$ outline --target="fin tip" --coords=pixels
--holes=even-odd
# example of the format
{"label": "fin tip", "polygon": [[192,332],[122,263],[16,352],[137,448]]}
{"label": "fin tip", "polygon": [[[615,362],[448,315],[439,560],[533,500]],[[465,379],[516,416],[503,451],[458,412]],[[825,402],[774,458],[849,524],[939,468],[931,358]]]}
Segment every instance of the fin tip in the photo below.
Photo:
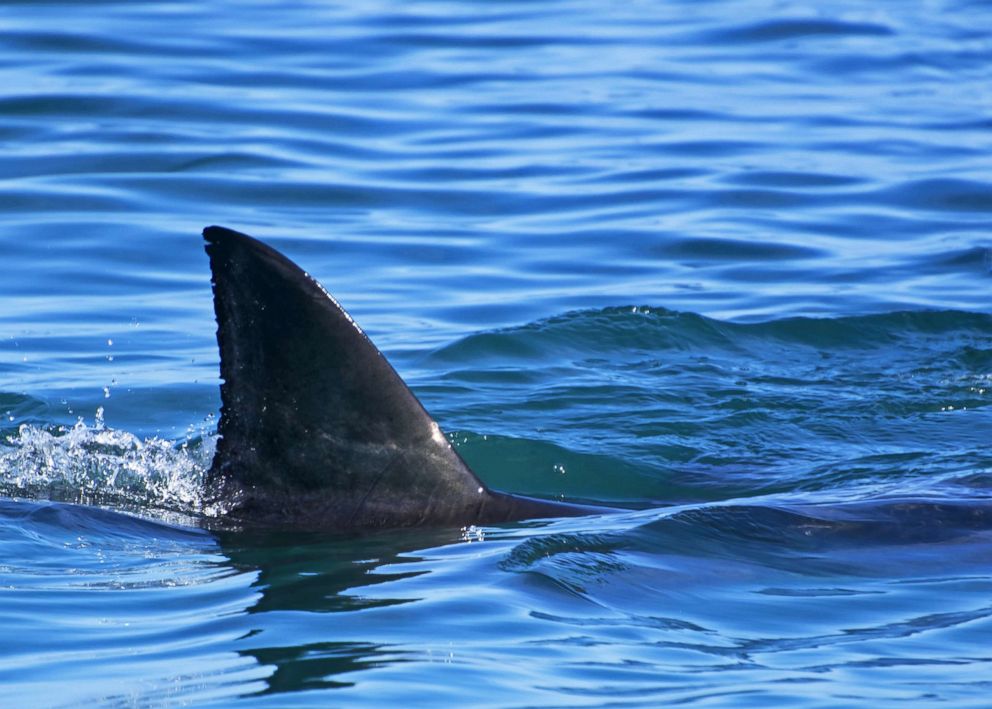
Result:
{"label": "fin tip", "polygon": [[212,225],[204,228],[202,232],[202,236],[207,243],[215,244],[224,240],[243,236],[237,232],[221,226]]}

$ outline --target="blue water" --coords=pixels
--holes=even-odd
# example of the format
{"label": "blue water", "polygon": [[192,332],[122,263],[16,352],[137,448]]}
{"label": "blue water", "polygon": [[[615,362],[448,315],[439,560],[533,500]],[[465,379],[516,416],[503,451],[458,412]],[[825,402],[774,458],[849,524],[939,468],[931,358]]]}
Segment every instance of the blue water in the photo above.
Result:
{"label": "blue water", "polygon": [[[0,706],[341,706],[988,706],[992,681],[992,306],[992,4],[981,0],[516,2],[12,2],[0,7]],[[481,477],[498,489],[621,506],[621,514],[473,529],[342,536],[207,532],[200,483],[215,444],[218,366],[208,268],[198,232],[216,222],[268,240],[321,280],[384,350]]]}

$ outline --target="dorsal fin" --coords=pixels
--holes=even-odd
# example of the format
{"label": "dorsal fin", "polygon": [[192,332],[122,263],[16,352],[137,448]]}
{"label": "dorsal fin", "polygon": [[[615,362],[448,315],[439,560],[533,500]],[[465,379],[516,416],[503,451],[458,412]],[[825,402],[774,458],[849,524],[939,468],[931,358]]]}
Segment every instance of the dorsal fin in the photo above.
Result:
{"label": "dorsal fin", "polygon": [[300,525],[336,528],[400,526],[427,523],[459,523],[478,518],[491,494],[458,456],[437,425],[378,349],[322,286],[282,254],[246,235],[213,225],[202,232],[210,259],[221,358],[222,398],[218,445],[210,476],[214,483],[236,484],[243,514],[274,521],[304,515],[315,518]]}
{"label": "dorsal fin", "polygon": [[229,509],[228,516],[243,524],[346,530],[363,528],[494,523],[530,518],[593,514],[611,511],[489,491],[458,456],[437,425],[378,349],[320,284],[274,249],[244,234],[213,225],[203,231],[211,266],[222,378],[220,436],[207,484]]}

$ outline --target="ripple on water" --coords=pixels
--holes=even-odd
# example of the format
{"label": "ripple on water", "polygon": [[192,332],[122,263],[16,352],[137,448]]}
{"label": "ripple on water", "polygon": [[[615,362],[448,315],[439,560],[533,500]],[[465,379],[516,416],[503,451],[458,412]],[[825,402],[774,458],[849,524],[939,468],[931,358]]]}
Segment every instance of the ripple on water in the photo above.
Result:
{"label": "ripple on water", "polygon": [[[560,705],[985,705],[988,695],[991,330],[988,315],[990,197],[988,79],[992,48],[987,1],[798,4],[790,2],[460,3],[177,2],[6,3],[0,61],[0,254],[0,461],[2,493],[111,504],[156,518],[155,522],[88,506],[17,499],[0,503],[4,700],[13,705],[230,705],[425,704]],[[325,283],[397,364],[470,462],[493,486],[642,508],[597,518],[349,538],[202,532],[162,521],[166,512],[197,516],[218,404],[215,329],[200,229],[218,222],[270,240]],[[104,406],[104,424],[76,423]]]}

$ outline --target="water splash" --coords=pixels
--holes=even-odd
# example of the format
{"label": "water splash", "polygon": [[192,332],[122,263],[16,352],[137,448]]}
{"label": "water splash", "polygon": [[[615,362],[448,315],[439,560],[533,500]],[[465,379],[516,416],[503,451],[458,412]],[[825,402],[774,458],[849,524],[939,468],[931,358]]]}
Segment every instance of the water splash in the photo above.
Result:
{"label": "water splash", "polygon": [[9,436],[0,445],[0,495],[104,505],[161,516],[171,513],[198,518],[219,516],[223,511],[204,495],[204,479],[213,457],[218,436],[191,427],[183,441],[177,442],[155,437],[142,439],[129,432],[106,427],[101,406],[90,426],[81,416],[75,425],[46,427],[22,423],[16,435]]}

